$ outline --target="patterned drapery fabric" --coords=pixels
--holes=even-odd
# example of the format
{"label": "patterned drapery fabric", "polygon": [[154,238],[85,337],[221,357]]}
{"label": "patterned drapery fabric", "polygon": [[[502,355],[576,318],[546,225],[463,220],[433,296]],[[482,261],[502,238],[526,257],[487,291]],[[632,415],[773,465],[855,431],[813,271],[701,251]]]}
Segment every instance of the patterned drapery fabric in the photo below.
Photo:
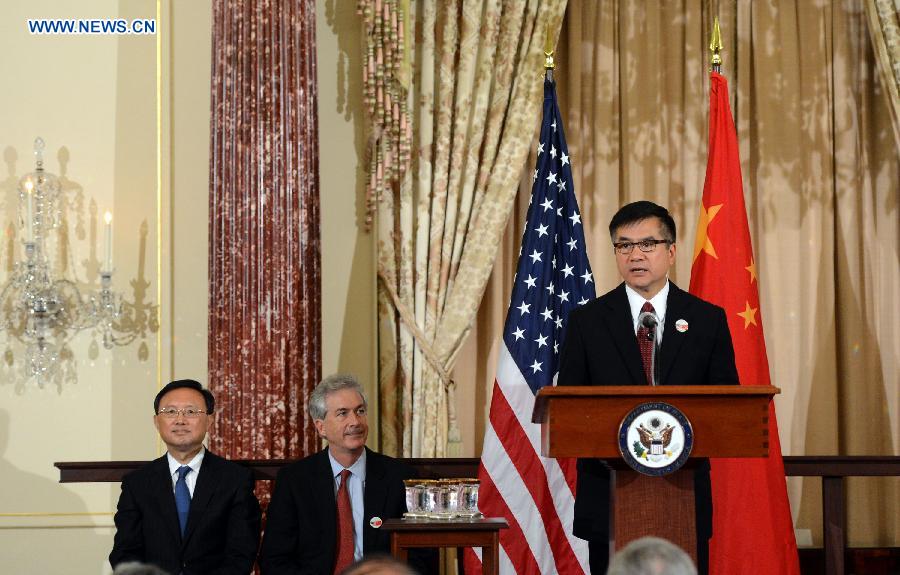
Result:
{"label": "patterned drapery fabric", "polygon": [[210,178],[209,341],[209,385],[217,399],[217,423],[210,432],[210,449],[229,458],[297,458],[315,451],[319,442],[305,412],[308,396],[320,378],[321,364],[318,144],[314,0],[218,0],[213,3],[213,61]]}
{"label": "patterned drapery fabric", "polygon": [[894,0],[864,0],[869,22],[869,29],[876,57],[882,77],[882,84],[889,100],[896,145],[900,149],[900,4]]}
{"label": "patterned drapery fabric", "polygon": [[[676,264],[671,279],[683,287],[688,284],[706,162],[709,44],[713,15],[719,15],[724,45],[722,72],[728,77],[739,142],[747,209],[753,241],[772,383],[783,390],[775,400],[784,454],[900,455],[900,278],[900,164],[883,83],[871,46],[864,2],[778,3],[691,1],[682,3],[612,0],[569,0],[559,44],[557,77],[579,203],[598,294],[619,283],[607,227],[616,208],[632,200],[648,199],[670,207],[679,226]],[[515,246],[522,234],[520,217],[513,217],[498,248],[500,253],[473,331],[454,369],[461,414],[475,414],[460,422],[463,437],[472,437],[474,455],[480,452],[486,409],[484,401],[492,386],[496,350],[515,265]],[[896,546],[900,540],[900,482],[887,478],[849,479],[848,525],[850,546]],[[796,478],[788,482],[799,543],[821,544],[819,481]],[[520,192],[515,212],[524,215],[528,194]]]}
{"label": "patterned drapery fabric", "polygon": [[[377,198],[379,383],[382,451],[415,458],[454,455],[459,445],[452,383],[447,375],[469,330],[487,282],[539,116],[543,71],[543,45],[548,30],[556,38],[565,1],[422,0],[408,3],[386,2],[395,9],[408,4],[408,12],[397,17],[410,23],[400,53],[408,53],[411,151],[405,176],[380,190]],[[383,72],[399,74],[404,68],[396,66]]]}

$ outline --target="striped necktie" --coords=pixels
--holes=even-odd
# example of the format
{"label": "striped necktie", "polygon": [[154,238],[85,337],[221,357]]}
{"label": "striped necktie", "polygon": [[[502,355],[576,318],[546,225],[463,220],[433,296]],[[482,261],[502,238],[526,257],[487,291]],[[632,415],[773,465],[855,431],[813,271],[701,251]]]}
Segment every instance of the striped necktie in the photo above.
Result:
{"label": "striped necktie", "polygon": [[[655,343],[655,333],[651,334],[650,330],[642,325],[640,325],[636,334],[638,342],[645,375],[648,386],[653,384],[653,367],[652,363],[653,347]],[[655,310],[649,301],[644,303],[640,313],[650,312],[655,314]]]}

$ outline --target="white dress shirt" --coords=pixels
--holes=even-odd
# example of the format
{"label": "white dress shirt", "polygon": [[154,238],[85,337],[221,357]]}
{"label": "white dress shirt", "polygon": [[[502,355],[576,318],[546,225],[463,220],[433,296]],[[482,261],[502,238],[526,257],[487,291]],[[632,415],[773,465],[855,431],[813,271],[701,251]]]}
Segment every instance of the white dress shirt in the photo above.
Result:
{"label": "white dress shirt", "polygon": [[653,307],[658,319],[658,327],[656,333],[657,344],[661,346],[665,322],[666,309],[670,283],[667,280],[663,288],[654,296],[650,300],[646,300],[632,288],[626,284],[625,289],[628,299],[632,316],[634,331],[636,336],[638,328],[638,318],[645,302],[649,301]]}
{"label": "white dress shirt", "polygon": [[[192,471],[185,476],[185,480],[191,497],[193,497],[195,487],[198,475],[206,449],[202,447],[199,453],[189,462],[186,465],[190,467]],[[183,464],[179,462],[169,453],[166,453],[171,475],[173,491],[178,478],[178,470]]]}

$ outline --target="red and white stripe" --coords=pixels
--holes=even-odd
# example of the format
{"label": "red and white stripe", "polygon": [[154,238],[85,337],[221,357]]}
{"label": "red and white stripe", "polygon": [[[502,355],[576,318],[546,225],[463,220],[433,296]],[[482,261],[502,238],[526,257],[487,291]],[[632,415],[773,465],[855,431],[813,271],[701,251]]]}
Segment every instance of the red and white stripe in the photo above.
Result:
{"label": "red and white stripe", "polygon": [[[500,574],[573,575],[589,573],[587,543],[572,535],[576,474],[574,460],[558,460],[540,456],[540,425],[530,423],[535,397],[506,347],[502,344],[493,391],[480,468],[479,508],[485,516],[506,518],[511,528],[501,531]],[[474,565],[469,560],[466,567]]]}

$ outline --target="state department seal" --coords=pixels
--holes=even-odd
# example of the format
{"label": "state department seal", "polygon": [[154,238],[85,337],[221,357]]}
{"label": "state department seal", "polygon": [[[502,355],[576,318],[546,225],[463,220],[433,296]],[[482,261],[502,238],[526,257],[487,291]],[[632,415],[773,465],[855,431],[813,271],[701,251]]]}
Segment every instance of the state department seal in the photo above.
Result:
{"label": "state department seal", "polygon": [[635,470],[648,476],[663,476],[671,473],[682,467],[690,455],[693,445],[693,433],[691,424],[687,418],[678,408],[664,402],[654,402],[639,404],[627,414],[619,426],[618,439],[619,449],[626,463]]}

